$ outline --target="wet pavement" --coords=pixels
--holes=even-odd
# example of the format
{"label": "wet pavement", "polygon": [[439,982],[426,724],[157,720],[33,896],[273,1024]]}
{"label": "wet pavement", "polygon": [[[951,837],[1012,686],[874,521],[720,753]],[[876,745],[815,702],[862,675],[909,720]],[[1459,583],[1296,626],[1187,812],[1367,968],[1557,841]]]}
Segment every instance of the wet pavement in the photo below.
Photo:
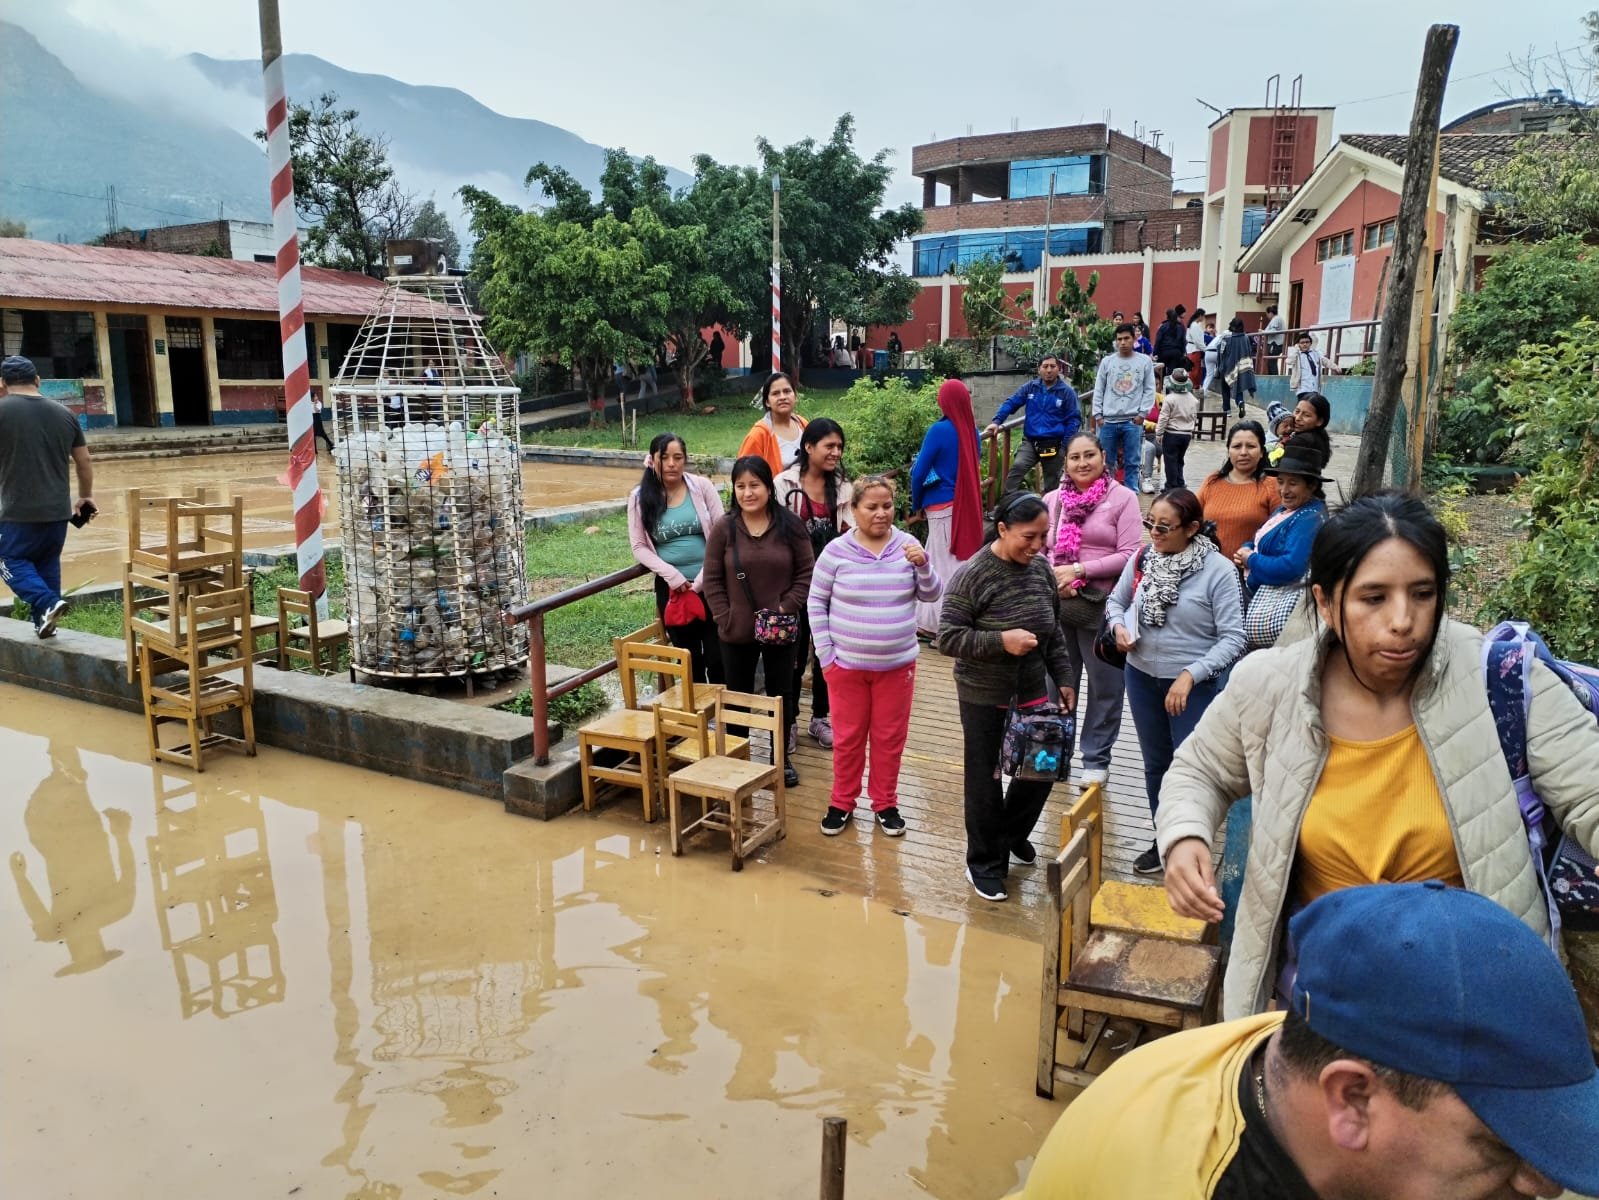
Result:
{"label": "wet pavement", "polygon": [[[280,480],[288,466],[285,452],[272,450],[168,458],[112,460],[95,464],[95,494],[100,513],[86,528],[70,530],[62,560],[63,580],[66,588],[119,582],[127,545],[126,490],[137,487],[164,496],[197,486],[220,488],[244,499],[246,547],[253,550],[284,547],[292,551],[294,538],[291,490]],[[637,470],[535,462],[522,464],[525,511],[624,498],[638,480]],[[339,531],[339,501],[336,476],[330,458],[324,453],[319,460],[319,479],[327,502],[323,536],[336,545]]]}
{"label": "wet pavement", "polygon": [[836,892],[775,856],[732,876],[720,849],[671,858],[664,828],[602,811],[545,824],[510,817],[489,802],[264,748],[256,760],[223,756],[203,775],[148,764],[140,718],[0,685],[0,833],[13,881],[0,889],[0,954],[9,1018],[0,1029],[6,1192],[31,1197],[572,1197],[602,1195],[814,1197],[822,1115],[849,1118],[848,1189],[852,1197],[996,1197],[1015,1186],[1061,1107],[1033,1096],[1038,944]]}

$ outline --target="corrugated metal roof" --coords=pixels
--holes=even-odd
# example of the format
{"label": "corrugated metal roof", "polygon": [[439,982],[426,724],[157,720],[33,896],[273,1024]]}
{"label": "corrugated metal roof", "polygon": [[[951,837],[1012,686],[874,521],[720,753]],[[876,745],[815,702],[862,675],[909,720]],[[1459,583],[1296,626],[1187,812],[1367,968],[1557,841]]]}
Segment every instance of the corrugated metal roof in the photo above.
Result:
{"label": "corrugated metal roof", "polygon": [[[171,309],[196,309],[256,312],[276,319],[278,308],[275,264],[235,261],[229,259],[55,243],[24,239],[0,239],[0,301],[52,300],[86,305],[125,304]],[[310,266],[301,267],[305,310],[309,317],[365,318],[382,293],[384,283],[360,274]]]}

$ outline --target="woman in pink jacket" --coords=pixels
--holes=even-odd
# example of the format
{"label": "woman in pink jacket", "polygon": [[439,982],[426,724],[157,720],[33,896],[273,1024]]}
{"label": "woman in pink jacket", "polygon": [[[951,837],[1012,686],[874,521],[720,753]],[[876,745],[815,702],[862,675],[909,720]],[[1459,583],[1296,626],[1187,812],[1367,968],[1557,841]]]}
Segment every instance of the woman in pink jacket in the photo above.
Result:
{"label": "woman in pink jacket", "polygon": [[1141,517],[1137,496],[1107,471],[1105,456],[1093,434],[1081,433],[1066,446],[1065,474],[1059,489],[1044,498],[1051,522],[1045,547],[1062,598],[1061,620],[1072,668],[1072,678],[1054,681],[1057,686],[1078,691],[1084,669],[1087,673],[1086,701],[1078,707],[1080,749],[1084,783],[1107,781],[1112,748],[1119,733],[1125,686],[1123,671],[1098,661],[1092,649],[1106,601],[1127,562],[1142,544]]}
{"label": "woman in pink jacket", "polygon": [[[718,490],[710,480],[688,472],[686,445],[678,435],[669,432],[657,435],[652,441],[641,481],[629,496],[627,512],[631,547],[637,561],[656,574],[655,587],[657,606],[671,644],[690,650],[694,680],[719,684],[724,681],[720,641],[703,599],[702,577],[707,535],[724,513]],[[678,610],[684,606],[693,610],[684,622]],[[667,602],[674,601],[670,615]]]}

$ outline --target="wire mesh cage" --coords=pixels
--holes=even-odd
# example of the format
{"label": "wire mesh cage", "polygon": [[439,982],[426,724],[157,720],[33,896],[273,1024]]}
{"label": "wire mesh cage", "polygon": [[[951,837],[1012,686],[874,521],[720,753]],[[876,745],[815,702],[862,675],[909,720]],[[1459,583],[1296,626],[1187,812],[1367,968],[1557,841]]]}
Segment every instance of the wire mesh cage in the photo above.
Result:
{"label": "wire mesh cage", "polygon": [[505,670],[527,662],[527,628],[503,623],[502,612],[524,600],[526,577],[517,415],[519,393],[465,300],[460,279],[441,275],[392,276],[345,358],[331,391],[353,668],[366,675],[401,678],[466,676]]}

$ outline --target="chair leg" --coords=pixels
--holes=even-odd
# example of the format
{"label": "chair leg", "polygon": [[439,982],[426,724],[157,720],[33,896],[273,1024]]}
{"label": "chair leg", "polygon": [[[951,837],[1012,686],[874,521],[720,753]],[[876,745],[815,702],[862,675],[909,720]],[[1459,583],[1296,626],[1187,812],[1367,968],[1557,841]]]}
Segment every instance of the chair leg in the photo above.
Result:
{"label": "chair leg", "polygon": [[594,785],[590,773],[592,761],[592,746],[580,733],[580,765],[583,806],[586,811],[592,811],[594,804]]}
{"label": "chair leg", "polygon": [[256,756],[256,744],[253,723],[253,712],[251,703],[245,703],[241,708],[241,717],[246,753],[250,756]]}
{"label": "chair leg", "polygon": [[667,778],[667,799],[669,830],[671,851],[674,856],[681,856],[683,852],[681,809],[681,797],[676,784]]}

